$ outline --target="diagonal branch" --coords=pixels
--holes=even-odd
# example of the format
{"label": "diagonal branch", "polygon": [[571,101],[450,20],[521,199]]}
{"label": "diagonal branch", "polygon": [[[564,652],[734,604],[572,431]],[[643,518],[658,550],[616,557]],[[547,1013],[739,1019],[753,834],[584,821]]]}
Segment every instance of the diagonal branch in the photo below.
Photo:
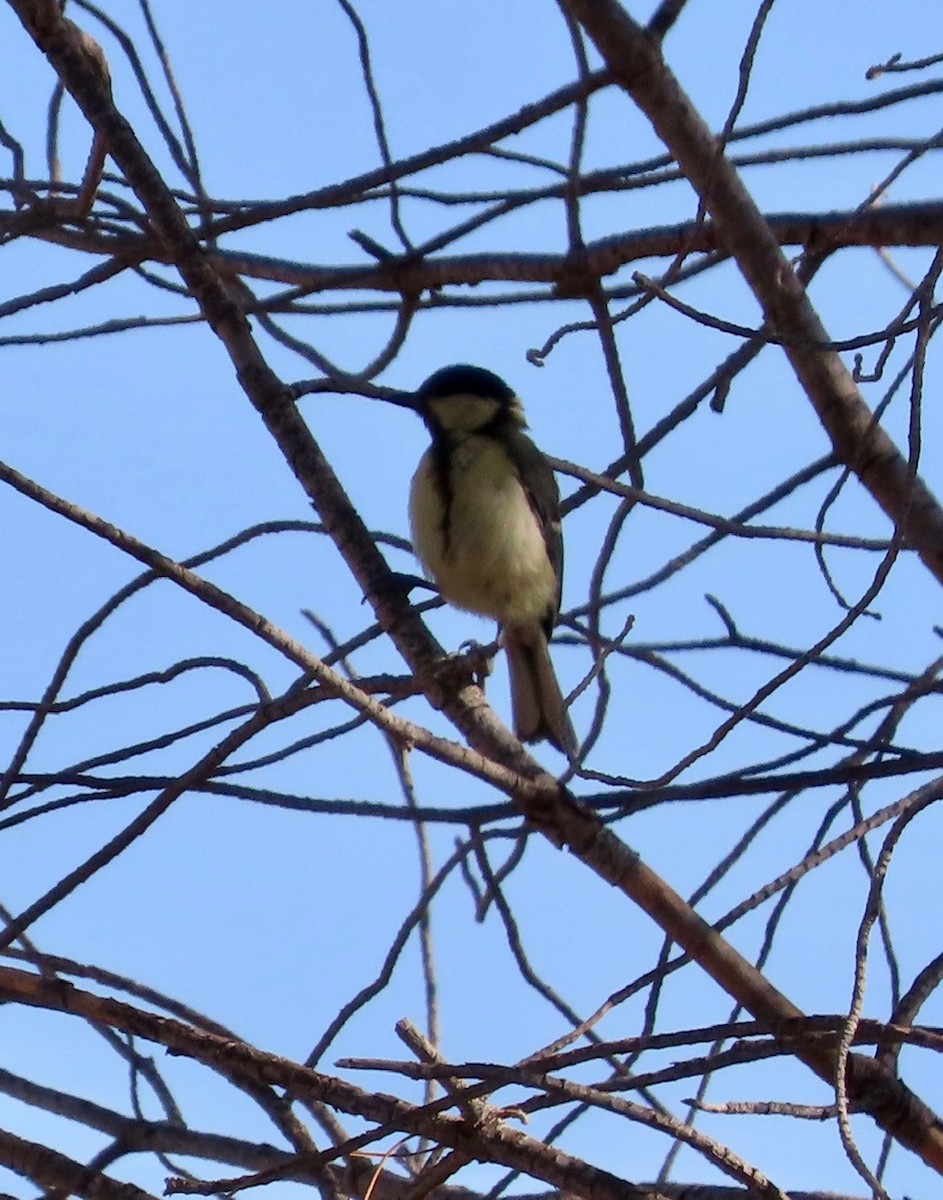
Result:
{"label": "diagonal branch", "polygon": [[583,25],[614,75],[649,120],[697,192],[716,229],[760,303],[771,331],[785,343],[784,351],[840,458],[857,476],[938,581],[943,582],[943,509],[928,487],[874,419],[849,372],[836,352],[822,347],[830,340],[804,289],[753,200],[715,138],[664,61],[656,44],[615,0],[561,0],[565,9]]}
{"label": "diagonal branch", "polygon": [[[290,390],[276,377],[255,342],[243,309],[199,243],[166,185],[90,64],[74,25],[63,19],[54,0],[8,0],[93,125],[148,213],[150,223],[234,365],[239,382],[324,521],[325,526],[395,644],[433,696],[438,648],[414,612],[390,587],[389,568],[292,401]],[[865,449],[872,455],[858,470],[902,522],[902,532],[943,576],[942,546],[943,516],[926,489],[913,491],[907,466],[881,430],[871,428],[870,416],[835,354],[816,348],[826,337],[801,288],[735,176],[724,170],[715,145],[644,37],[618,7],[603,0],[564,0],[574,14],[613,34],[613,45],[603,44],[657,112],[667,83],[671,83],[672,121],[680,122],[684,138],[667,122],[681,165],[690,173],[697,169],[720,233],[733,254],[749,263],[758,293],[771,292],[765,305],[773,333],[790,343],[787,351],[834,435],[847,462]],[[596,874],[636,902],[723,987],[770,1027],[803,1014],[717,933],[588,810],[574,801],[501,727],[476,686],[469,684],[439,699],[443,710],[475,747],[517,773],[519,781],[503,785],[531,822],[557,845],[565,845]],[[380,1096],[367,1097],[339,1082],[229,1042],[213,1039],[212,1061],[288,1087],[291,1091],[481,1157],[484,1137],[489,1159],[536,1173],[568,1192],[589,1186],[596,1200],[627,1196],[625,1182],[597,1171],[589,1182],[573,1159],[507,1130],[469,1130],[464,1122]],[[932,1166],[943,1170],[943,1128],[935,1115],[889,1072],[857,1056],[849,1061],[849,1096]],[[109,1001],[105,1020],[189,1054],[208,1046],[209,1035],[181,1031],[174,1021],[155,1022],[144,1013],[118,1021],[119,1006]],[[833,1056],[790,1044],[784,1043],[822,1078],[832,1079]],[[734,193],[733,208],[719,203],[715,175]],[[639,35],[628,64],[620,60],[624,40]],[[76,993],[61,1002],[75,1012]],[[731,210],[745,228],[731,229]],[[46,986],[35,979],[26,990]]]}
{"label": "diagonal branch", "polygon": [[[12,968],[0,967],[0,999],[80,1016],[165,1046],[170,1053],[187,1056],[241,1085],[248,1083],[282,1086],[293,1099],[325,1103],[340,1111],[362,1117],[369,1125],[382,1127],[383,1132],[406,1132],[468,1154],[472,1158],[520,1169],[566,1192],[590,1200],[657,1200],[650,1190],[636,1187],[608,1171],[592,1166],[501,1123],[477,1125],[444,1112],[455,1104],[450,1096],[422,1108],[386,1094],[374,1093],[230,1038],[226,1038],[109,998],[100,997],[65,984]],[[369,1140],[381,1133],[373,1128]]]}
{"label": "diagonal branch", "polygon": [[599,826],[596,818],[575,804],[564,789],[524,749],[496,717],[476,682],[445,688],[436,672],[442,652],[395,582],[375,542],[294,403],[292,393],[270,367],[253,336],[247,317],[227,283],[201,247],[171,192],[125,118],[119,112],[79,29],[62,16],[54,0],[8,0],[95,130],[104,137],[110,153],[146,210],[157,239],[163,243],[207,322],[226,349],[244,392],[255,408],[316,510],[378,619],[425,688],[433,705],[441,708],[477,751],[491,759],[497,772],[512,772],[504,786],[535,826],[557,844],[586,845]]}

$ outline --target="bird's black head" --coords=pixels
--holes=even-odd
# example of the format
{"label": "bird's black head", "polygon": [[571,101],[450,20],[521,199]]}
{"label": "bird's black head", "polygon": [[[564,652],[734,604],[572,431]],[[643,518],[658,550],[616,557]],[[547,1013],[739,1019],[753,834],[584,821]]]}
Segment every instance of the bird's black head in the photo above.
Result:
{"label": "bird's black head", "polygon": [[525,423],[520,402],[511,388],[498,376],[483,368],[467,364],[456,364],[440,368],[421,385],[416,394],[417,407],[433,437],[461,437],[472,433],[493,432],[500,426],[507,423],[519,428]]}
{"label": "bird's black head", "polygon": [[502,379],[495,374],[483,368],[468,364],[454,364],[440,369],[430,376],[420,387],[417,394],[420,400],[448,397],[454,395],[470,395],[488,399],[495,399],[510,403],[514,398],[514,393]]}

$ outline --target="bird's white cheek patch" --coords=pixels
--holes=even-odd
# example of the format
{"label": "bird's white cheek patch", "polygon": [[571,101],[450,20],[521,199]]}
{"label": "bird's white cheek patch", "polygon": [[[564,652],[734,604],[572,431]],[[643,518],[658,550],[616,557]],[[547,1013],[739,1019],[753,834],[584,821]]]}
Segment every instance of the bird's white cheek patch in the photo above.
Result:
{"label": "bird's white cheek patch", "polygon": [[499,403],[494,399],[472,395],[464,395],[430,400],[429,405],[440,428],[446,432],[457,431],[461,433],[470,433],[480,429],[494,419],[499,409]]}

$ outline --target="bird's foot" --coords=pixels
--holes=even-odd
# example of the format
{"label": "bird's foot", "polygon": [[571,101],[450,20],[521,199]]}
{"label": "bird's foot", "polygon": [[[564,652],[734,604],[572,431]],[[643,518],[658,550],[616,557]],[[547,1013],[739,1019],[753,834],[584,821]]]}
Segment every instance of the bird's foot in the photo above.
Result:
{"label": "bird's foot", "polygon": [[459,653],[453,657],[464,663],[471,676],[473,682],[483,690],[485,681],[492,671],[495,656],[500,648],[500,644],[496,641],[488,644],[482,644],[471,639],[462,643],[459,649]]}
{"label": "bird's foot", "polygon": [[442,708],[447,697],[453,696],[465,686],[472,684],[484,690],[484,681],[491,672],[493,659],[497,649],[497,644],[484,645],[471,641],[462,644],[458,652],[446,654],[436,661],[433,668],[433,679],[434,691],[426,690],[427,696],[435,708]]}

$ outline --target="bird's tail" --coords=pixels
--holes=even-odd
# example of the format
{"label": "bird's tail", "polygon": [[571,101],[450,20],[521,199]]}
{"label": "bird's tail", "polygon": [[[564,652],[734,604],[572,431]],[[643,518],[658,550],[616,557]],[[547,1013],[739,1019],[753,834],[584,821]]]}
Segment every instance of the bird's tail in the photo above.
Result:
{"label": "bird's tail", "polygon": [[535,623],[505,627],[501,634],[508,657],[514,729],[519,740],[523,742],[547,740],[571,759],[576,753],[577,741],[550,658],[547,640],[541,624]]}

